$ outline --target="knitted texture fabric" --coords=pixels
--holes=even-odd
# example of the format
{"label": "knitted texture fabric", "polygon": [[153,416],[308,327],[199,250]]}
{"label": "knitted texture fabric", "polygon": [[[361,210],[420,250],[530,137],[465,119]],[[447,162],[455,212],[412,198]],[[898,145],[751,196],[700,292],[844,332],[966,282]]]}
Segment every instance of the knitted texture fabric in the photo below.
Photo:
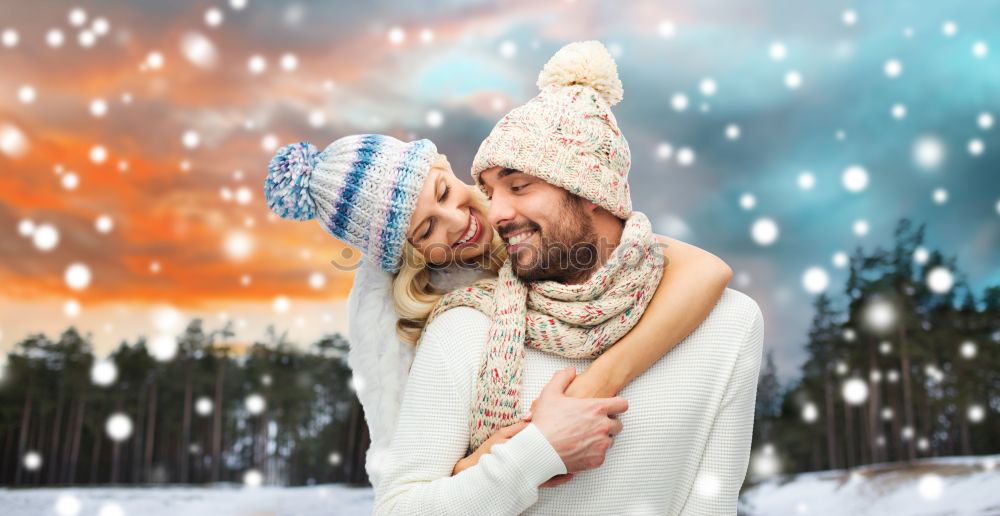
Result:
{"label": "knitted texture fabric", "polygon": [[537,84],[541,92],[527,103],[512,110],[500,120],[481,145],[473,161],[472,174],[477,185],[481,171],[494,167],[514,169],[539,178],[599,205],[622,219],[627,219],[632,211],[627,175],[630,167],[629,147],[610,109],[622,99],[623,92],[614,60],[603,45],[595,40],[567,44],[551,58],[540,73]]}
{"label": "knitted texture fabric", "polygon": [[525,346],[570,358],[595,358],[625,335],[638,321],[662,278],[664,258],[648,219],[643,213],[636,211],[628,218],[619,244],[610,257],[585,283],[568,285],[557,281],[522,282],[514,274],[510,260],[503,265],[497,278],[481,280],[466,288],[454,290],[443,296],[428,317],[428,325],[436,316],[453,307],[462,306],[472,307],[492,317],[487,349],[479,370],[476,394],[471,409],[470,451],[477,448],[500,428],[514,423],[521,417],[519,401]]}
{"label": "knitted texture fabric", "polygon": [[437,149],[433,143],[425,139],[407,143],[386,135],[364,134],[343,137],[333,142],[321,152],[312,144],[304,142],[284,146],[278,150],[270,161],[264,187],[265,198],[269,207],[282,218],[301,221],[316,218],[327,231],[342,241],[360,250],[368,260],[390,273],[398,272],[406,233],[426,178],[437,156]]}

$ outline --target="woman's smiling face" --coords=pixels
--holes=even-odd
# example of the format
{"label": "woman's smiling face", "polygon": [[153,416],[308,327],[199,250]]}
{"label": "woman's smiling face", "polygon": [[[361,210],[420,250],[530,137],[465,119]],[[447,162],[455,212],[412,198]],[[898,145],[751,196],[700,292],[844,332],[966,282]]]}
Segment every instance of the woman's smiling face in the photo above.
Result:
{"label": "woman's smiling face", "polygon": [[489,224],[484,213],[477,208],[471,187],[455,176],[445,156],[440,154],[428,175],[420,194],[406,234],[408,240],[430,264],[444,265],[457,261],[470,262],[486,253],[493,238],[493,229]]}

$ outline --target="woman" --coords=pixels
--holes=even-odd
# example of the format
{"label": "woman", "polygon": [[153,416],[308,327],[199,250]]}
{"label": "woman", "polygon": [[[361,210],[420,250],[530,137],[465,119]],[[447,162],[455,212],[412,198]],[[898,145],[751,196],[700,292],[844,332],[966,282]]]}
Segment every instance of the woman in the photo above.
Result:
{"label": "woman", "polygon": [[[427,139],[406,143],[385,135],[355,135],[338,139],[321,152],[308,142],[281,147],[271,161],[264,194],[270,208],[283,218],[302,220],[315,218],[335,237],[361,250],[366,260],[356,275],[349,301],[350,364],[359,382],[358,395],[364,407],[372,442],[365,465],[374,486],[380,481],[381,464],[392,434],[409,365],[427,317],[445,292],[483,278],[494,277],[506,258],[504,243],[486,221],[487,202],[482,192],[456,178],[445,156]],[[610,397],[653,364],[694,330],[714,307],[731,277],[731,269],[714,255],[679,241],[658,235],[658,241],[666,246],[664,275],[640,320],[630,331],[573,381],[566,393],[579,397]],[[453,475],[473,465],[496,444],[506,441],[524,426],[520,422],[496,433],[454,466]]]}

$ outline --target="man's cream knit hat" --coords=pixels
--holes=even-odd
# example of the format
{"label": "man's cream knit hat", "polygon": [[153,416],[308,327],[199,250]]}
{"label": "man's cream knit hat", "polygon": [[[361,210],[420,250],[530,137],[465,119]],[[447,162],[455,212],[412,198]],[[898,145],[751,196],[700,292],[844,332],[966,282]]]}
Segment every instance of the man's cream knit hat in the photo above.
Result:
{"label": "man's cream knit hat", "polygon": [[481,171],[497,166],[513,169],[535,176],[603,207],[621,219],[627,219],[632,211],[627,176],[630,166],[630,150],[609,108],[622,100],[623,91],[614,60],[604,46],[597,40],[567,44],[551,58],[540,73],[537,84],[541,92],[527,103],[514,109],[501,119],[481,145],[473,161],[472,175],[477,184]]}

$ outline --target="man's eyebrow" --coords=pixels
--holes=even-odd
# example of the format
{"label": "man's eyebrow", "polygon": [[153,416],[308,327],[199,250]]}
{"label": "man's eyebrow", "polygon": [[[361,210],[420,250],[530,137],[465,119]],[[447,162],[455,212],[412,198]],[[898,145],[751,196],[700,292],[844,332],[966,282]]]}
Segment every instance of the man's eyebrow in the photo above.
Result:
{"label": "man's eyebrow", "polygon": [[[520,172],[519,170],[507,168],[502,168],[498,174],[497,179],[501,179],[512,174]],[[482,188],[486,186],[482,178],[481,174],[478,179],[479,184]]]}

